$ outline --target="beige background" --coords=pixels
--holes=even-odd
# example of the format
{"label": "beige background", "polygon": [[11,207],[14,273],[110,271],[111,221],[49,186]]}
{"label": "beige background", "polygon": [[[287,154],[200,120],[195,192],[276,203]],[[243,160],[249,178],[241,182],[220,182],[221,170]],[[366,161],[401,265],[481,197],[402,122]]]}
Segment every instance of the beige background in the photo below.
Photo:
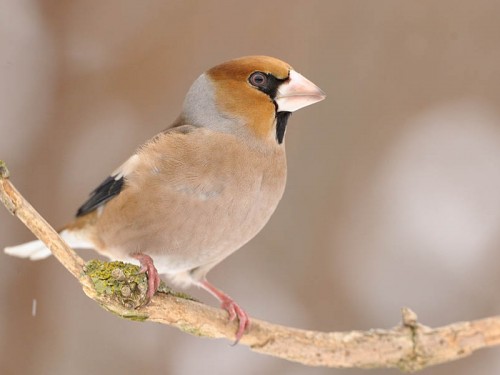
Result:
{"label": "beige background", "polygon": [[[248,54],[267,54],[284,59],[326,91],[328,100],[293,114],[286,137],[290,173],[287,191],[273,219],[258,237],[211,272],[211,280],[240,302],[252,316],[283,324],[321,330],[388,328],[398,323],[400,306],[411,306],[426,325],[438,325],[499,314],[500,171],[500,1],[438,1],[176,1],[38,1],[2,0],[0,4],[0,157],[8,162],[15,184],[55,227],[65,224],[93,188],[141,143],[175,119],[188,86],[202,71],[224,60]],[[135,323],[115,318],[84,296],[76,282],[54,259],[34,263],[0,254],[0,374],[364,374],[368,372],[311,368],[252,353],[244,347],[229,347],[228,342],[199,339],[160,325]],[[500,371],[499,348],[481,352],[468,359],[427,370],[421,374],[494,374]],[[30,232],[0,208],[0,248],[32,239]],[[191,291],[209,304],[216,303],[208,294]],[[32,317],[32,300],[37,299],[37,315]],[[369,374],[397,373],[380,369]]]}

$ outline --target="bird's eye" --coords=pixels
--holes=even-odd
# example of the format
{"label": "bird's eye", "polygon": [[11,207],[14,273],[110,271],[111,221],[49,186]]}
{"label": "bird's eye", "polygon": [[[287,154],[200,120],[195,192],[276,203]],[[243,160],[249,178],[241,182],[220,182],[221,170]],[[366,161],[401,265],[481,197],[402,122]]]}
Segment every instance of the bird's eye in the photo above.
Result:
{"label": "bird's eye", "polygon": [[265,87],[267,85],[268,79],[267,75],[261,72],[255,72],[249,77],[249,81],[253,86],[263,88],[261,87]]}

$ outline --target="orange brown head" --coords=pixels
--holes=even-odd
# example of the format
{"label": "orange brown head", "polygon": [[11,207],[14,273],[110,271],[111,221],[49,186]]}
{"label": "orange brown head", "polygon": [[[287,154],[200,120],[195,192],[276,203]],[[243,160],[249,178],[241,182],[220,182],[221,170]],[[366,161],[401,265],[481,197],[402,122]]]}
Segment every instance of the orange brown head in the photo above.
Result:
{"label": "orange brown head", "polygon": [[288,118],[291,112],[324,99],[325,95],[318,87],[294,70],[286,63],[278,59],[266,56],[249,56],[228,61],[212,68],[198,78],[187,93],[182,117],[187,123],[197,126],[204,126],[215,130],[247,136],[251,134],[261,140],[274,140],[282,144]]}

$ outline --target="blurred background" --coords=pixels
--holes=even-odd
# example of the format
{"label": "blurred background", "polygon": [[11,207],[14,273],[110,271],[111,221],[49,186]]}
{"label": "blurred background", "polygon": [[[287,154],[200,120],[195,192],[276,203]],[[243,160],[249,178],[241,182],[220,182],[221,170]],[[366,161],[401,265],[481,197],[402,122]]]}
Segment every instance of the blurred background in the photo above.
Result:
{"label": "blurred background", "polygon": [[[235,298],[254,317],[299,328],[329,331],[393,327],[400,322],[400,308],[406,305],[417,312],[422,323],[435,326],[499,314],[500,240],[500,1],[389,1],[164,1],[158,0],[52,1],[0,0],[0,158],[7,162],[17,187],[55,228],[66,223],[91,191],[140,144],[177,118],[184,95],[193,80],[208,68],[231,58],[252,54],[267,54],[283,59],[322,88],[329,95],[324,102],[299,111],[291,118],[286,138],[289,169],[287,191],[275,215],[258,237],[209,273],[212,281]],[[250,352],[245,346],[231,347],[227,341],[195,338],[163,325],[119,320],[85,297],[76,281],[53,258],[35,263],[0,255],[0,374],[87,374],[128,373],[193,374],[368,374],[361,370],[312,368]],[[500,372],[499,349],[483,350],[464,360],[425,370],[422,374],[492,374]],[[0,207],[0,248],[33,239],[21,223]],[[190,289],[191,293],[212,305],[218,304],[208,294]],[[374,370],[369,374],[395,374],[397,370]],[[32,316],[32,300],[37,299],[37,315]],[[85,251],[86,260],[95,255]]]}

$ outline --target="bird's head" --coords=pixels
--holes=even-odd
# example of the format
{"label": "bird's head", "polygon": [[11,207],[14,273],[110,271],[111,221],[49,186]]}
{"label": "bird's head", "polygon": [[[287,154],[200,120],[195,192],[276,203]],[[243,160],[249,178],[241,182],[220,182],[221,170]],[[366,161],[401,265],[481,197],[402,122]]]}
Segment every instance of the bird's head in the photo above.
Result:
{"label": "bird's head", "polygon": [[251,135],[261,140],[268,140],[282,144],[288,118],[292,112],[306,106],[323,100],[326,96],[321,89],[291,68],[288,64],[275,58],[264,56],[249,56],[225,62],[210,69],[199,77],[191,87],[186,97],[183,110],[183,120],[192,125],[206,127],[219,131],[245,136]]}

